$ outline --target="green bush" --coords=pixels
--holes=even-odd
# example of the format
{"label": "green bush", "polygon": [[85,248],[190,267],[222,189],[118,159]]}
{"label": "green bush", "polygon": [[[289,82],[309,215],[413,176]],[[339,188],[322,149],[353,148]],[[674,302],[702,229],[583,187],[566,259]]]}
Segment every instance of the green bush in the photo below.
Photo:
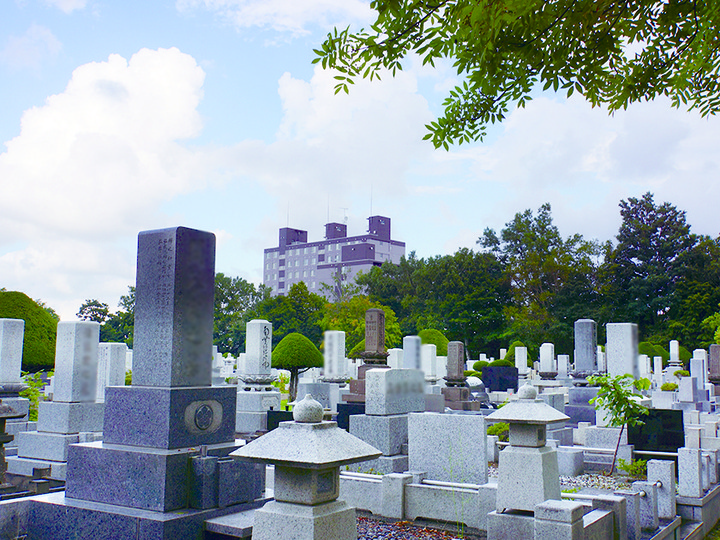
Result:
{"label": "green bush", "polygon": [[[33,373],[23,372],[22,375],[23,380],[28,387],[20,392],[20,396],[29,399],[29,406],[28,421],[38,421],[38,416],[39,402],[44,400],[43,390],[45,383],[42,378],[42,372],[37,372]],[[52,377],[54,373],[50,371],[47,377]]]}
{"label": "green bush", "polygon": [[641,479],[647,477],[647,461],[641,459],[633,461],[628,462],[622,458],[618,458],[618,468],[623,471],[627,474],[632,477]]}
{"label": "green bush", "polygon": [[661,391],[675,391],[678,389],[678,385],[675,383],[666,382],[661,385]]}
{"label": "green bush", "polygon": [[132,383],[132,370],[126,370],[125,377],[125,384],[126,386],[130,386]]}
{"label": "green bush", "polygon": [[447,346],[449,341],[440,331],[433,329],[427,329],[419,332],[418,334],[421,339],[422,344],[432,344],[436,345],[437,355],[440,356],[447,356]]}
{"label": "green bush", "polygon": [[348,354],[348,358],[357,359],[361,357],[361,353],[365,351],[365,341],[363,338]]}
{"label": "green bush", "polygon": [[686,348],[683,346],[679,346],[679,357],[681,362],[687,365],[692,357],[692,353]]}
{"label": "green bush", "polygon": [[472,368],[477,372],[482,373],[483,368],[490,364],[486,361],[479,360],[479,361],[474,362]]}
{"label": "green bush", "polygon": [[674,376],[678,378],[689,377],[690,375],[689,371],[685,370],[676,370],[673,374]]}
{"label": "green bush", "polygon": [[499,360],[495,360],[489,364],[492,367],[515,367],[514,363],[504,359],[497,359]]}
{"label": "green bush", "polygon": [[639,354],[642,354],[646,355],[652,359],[658,356],[663,359],[663,366],[665,367],[669,361],[669,352],[660,345],[645,341],[640,343],[638,347]]}
{"label": "green bush", "polygon": [[25,321],[23,345],[22,370],[30,372],[50,369],[54,368],[57,325],[57,321],[44,309],[26,295],[20,292],[10,291],[0,291],[0,318],[6,318],[21,319]]}
{"label": "green bush", "polygon": [[492,425],[487,428],[487,435],[494,435],[498,436],[500,441],[507,442],[509,434],[509,423],[499,422]]}
{"label": "green bush", "polygon": [[522,341],[515,341],[510,344],[505,356],[504,359],[514,364],[515,358],[515,349],[518,347],[525,347]]}
{"label": "green bush", "polygon": [[482,377],[482,373],[477,371],[471,370],[466,370],[464,373],[466,377],[475,377],[480,378]]}

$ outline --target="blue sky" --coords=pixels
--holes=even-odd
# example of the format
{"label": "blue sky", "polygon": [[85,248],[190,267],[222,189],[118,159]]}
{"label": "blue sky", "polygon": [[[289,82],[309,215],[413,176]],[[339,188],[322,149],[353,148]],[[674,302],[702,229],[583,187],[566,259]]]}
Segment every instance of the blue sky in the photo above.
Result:
{"label": "blue sky", "polygon": [[136,239],[138,231],[180,225],[214,231],[218,237],[217,271],[260,283],[263,248],[277,244],[277,228],[288,225],[308,231],[311,241],[322,238],[324,222],[348,220],[349,234],[362,234],[371,211],[392,218],[393,236],[423,257],[450,254],[460,247],[472,247],[487,226],[499,230],[517,212],[551,202],[555,222],[565,236],[579,232],[587,238],[611,239],[618,230],[620,200],[652,191],[658,202],[668,201],[685,210],[695,233],[719,235],[714,201],[720,199],[719,120],[672,109],[664,100],[638,105],[611,117],[603,110],[590,108],[582,99],[540,94],[524,109],[513,111],[502,125],[493,127],[486,142],[439,151],[423,140],[424,125],[440,112],[442,99],[458,79],[447,62],[431,70],[410,58],[400,76],[377,83],[358,82],[348,96],[334,94],[332,74],[312,65],[313,52],[333,26],[367,26],[373,17],[365,0],[123,0],[7,0],[0,4],[0,237],[0,286],[42,299],[70,321],[85,298],[97,298],[115,308],[119,297],[134,282]]}

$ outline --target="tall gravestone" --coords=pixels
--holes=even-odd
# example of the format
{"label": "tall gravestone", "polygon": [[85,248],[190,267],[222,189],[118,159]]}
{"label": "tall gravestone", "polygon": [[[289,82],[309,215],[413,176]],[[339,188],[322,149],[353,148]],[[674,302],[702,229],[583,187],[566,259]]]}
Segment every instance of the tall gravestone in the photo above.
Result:
{"label": "tall gravestone", "polygon": [[[7,421],[6,426],[7,433],[14,436],[23,431],[31,431],[36,429],[36,422],[30,422],[28,418],[29,408],[29,399],[20,397],[19,392],[25,389],[27,385],[23,383],[21,376],[24,330],[24,320],[18,319],[0,319],[0,399],[4,405],[9,406],[21,416],[15,419]],[[7,455],[13,455],[18,442],[14,440],[5,445]]]}
{"label": "tall gravestone", "polygon": [[591,319],[579,319],[574,324],[574,359],[576,376],[583,378],[597,371],[597,323]]}
{"label": "tall gravestone", "polygon": [[638,326],[634,323],[608,323],[606,327],[607,339],[606,352],[607,372],[612,376],[617,376],[626,374],[630,374],[636,379],[640,378],[639,368],[638,337]]}
{"label": "tall gravestone", "polygon": [[104,402],[105,390],[108,386],[125,386],[125,369],[127,350],[127,345],[123,343],[100,343],[98,353],[97,402]]}
{"label": "tall gravestone", "polygon": [[57,329],[53,401],[39,402],[37,430],[18,433],[18,455],[8,459],[8,472],[32,477],[34,468],[51,468],[50,478],[65,481],[70,444],[100,439],[103,428],[103,403],[96,403],[99,335],[99,323],[86,321],[82,322],[59,322]]}
{"label": "tall gravestone", "polygon": [[540,348],[540,374],[542,379],[549,380],[555,379],[558,374],[555,353],[554,344],[550,343],[543,343]]}
{"label": "tall gravestone", "polygon": [[464,373],[465,361],[465,350],[463,342],[457,341],[452,341],[448,343],[447,364],[446,387],[441,389],[445,402],[446,407],[455,410],[472,410],[476,411],[480,409],[480,402],[471,400],[470,390],[466,383],[466,378]]}
{"label": "tall gravestone", "polygon": [[422,345],[420,336],[405,336],[403,339],[403,358],[402,367],[408,369],[421,369],[422,367],[421,349]]}
{"label": "tall gravestone", "polygon": [[348,402],[361,403],[365,403],[365,373],[370,369],[376,368],[383,369],[389,369],[386,362],[388,355],[385,346],[385,315],[383,311],[379,309],[371,309],[366,311],[365,324],[365,351],[360,354],[364,364],[358,368],[358,379],[350,381],[350,393],[345,395],[343,399]]}
{"label": "tall gravestone", "polygon": [[[716,385],[720,384],[720,344],[711,344],[709,348],[708,363],[708,378],[710,382]],[[716,389],[716,396],[718,393]]]}
{"label": "tall gravestone", "polygon": [[265,320],[252,320],[246,324],[246,349],[244,367],[244,372],[238,374],[237,405],[235,430],[239,433],[253,433],[257,431],[263,431],[267,429],[267,411],[278,411],[281,407],[281,396],[279,390],[271,384],[276,377],[271,374],[272,358],[272,324]]}
{"label": "tall gravestone", "polygon": [[[126,387],[107,387],[105,397],[104,441],[72,445],[69,450],[66,490],[41,501],[31,509],[32,538],[65,538],[71,532],[86,538],[202,538],[205,520],[218,514],[220,508],[256,499],[262,487],[253,469],[244,469],[227,455],[237,447],[234,436],[236,390],[229,386],[211,386],[215,239],[212,233],[179,227],[139,233],[138,245],[133,383]],[[95,390],[95,380],[86,387]],[[64,387],[58,383],[55,396]]]}

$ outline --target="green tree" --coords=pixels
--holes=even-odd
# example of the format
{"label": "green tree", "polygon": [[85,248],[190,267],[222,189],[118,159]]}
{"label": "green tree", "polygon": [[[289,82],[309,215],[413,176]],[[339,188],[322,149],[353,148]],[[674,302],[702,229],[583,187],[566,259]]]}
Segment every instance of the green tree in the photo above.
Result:
{"label": "green tree", "polygon": [[100,341],[105,342],[124,343],[131,348],[133,347],[134,318],[135,296],[135,286],[128,286],[128,294],[121,296],[118,304],[119,310],[109,315],[100,328]]}
{"label": "green tree", "polygon": [[342,301],[326,304],[320,324],[322,331],[337,330],[345,332],[346,348],[351,350],[362,341],[364,350],[365,326],[365,316],[368,309],[382,309],[385,314],[385,345],[387,349],[401,345],[402,333],[393,309],[376,302],[372,302],[366,295],[358,295]]}
{"label": "green tree", "polygon": [[43,307],[39,305],[23,293],[14,291],[0,291],[0,318],[20,319],[25,320],[23,346],[22,371],[35,372],[54,368],[57,327],[58,321]]}
{"label": "green tree", "polygon": [[502,121],[512,105],[524,106],[538,88],[581,94],[593,105],[607,105],[610,114],[633,103],[665,95],[671,97],[673,105],[697,109],[704,116],[720,111],[719,79],[720,49],[716,44],[720,15],[715,2],[656,1],[632,0],[627,2],[559,0],[441,0],[433,2],[409,0],[373,0],[370,5],[377,13],[377,19],[368,30],[362,29],[354,33],[347,29],[330,33],[313,61],[338,72],[336,91],[346,91],[358,77],[376,79],[385,68],[395,75],[408,55],[419,55],[424,66],[442,59],[450,59],[461,81],[444,101],[444,115],[429,125],[427,137],[436,147],[482,139],[488,124]]}
{"label": "green tree", "polygon": [[89,299],[84,302],[76,315],[80,320],[97,322],[102,324],[108,320],[109,316],[108,304],[99,301],[95,299]]}
{"label": "green tree", "polygon": [[640,416],[648,414],[648,409],[638,401],[643,396],[634,390],[646,390],[650,388],[650,380],[643,378],[636,380],[629,374],[624,375],[614,376],[609,375],[588,377],[588,381],[591,385],[600,387],[596,396],[590,401],[596,408],[603,408],[609,427],[621,427],[611,466],[610,475],[613,471],[619,445],[625,426],[632,426],[644,424]]}
{"label": "green tree", "polygon": [[227,353],[237,356],[244,350],[245,332],[245,325],[250,319],[251,311],[262,301],[270,298],[271,289],[263,285],[256,286],[242,278],[226,276],[222,273],[217,273],[215,277],[214,316],[214,342],[220,352]]}
{"label": "green tree", "polygon": [[604,267],[604,292],[609,314],[608,319],[632,321],[637,323],[649,339],[656,336],[663,340],[670,338],[667,330],[676,287],[683,277],[683,267],[697,241],[685,219],[685,212],[666,202],[660,205],[655,204],[652,194],[648,192],[640,198],[631,198],[620,202],[622,221],[617,238],[618,243],[610,253]]}
{"label": "green tree", "polygon": [[530,350],[535,350],[545,341],[554,342],[559,350],[572,351],[573,327],[575,320],[582,318],[594,318],[597,285],[596,276],[603,247],[596,242],[585,241],[578,233],[564,239],[553,222],[550,204],[546,203],[539,208],[536,215],[530,209],[517,213],[512,221],[508,222],[499,235],[492,229],[487,229],[477,243],[495,255],[503,265],[512,285],[513,303],[507,303],[504,310],[509,326],[504,337],[524,341]]}
{"label": "green tree", "polygon": [[353,297],[362,293],[362,288],[353,280],[348,279],[348,276],[339,269],[332,275],[332,285],[325,282],[321,283],[319,288],[322,294],[331,299],[334,303],[347,301]]}
{"label": "green tree", "polygon": [[320,324],[324,313],[326,302],[322,296],[309,292],[304,282],[299,282],[291,286],[288,295],[269,297],[259,302],[248,314],[249,319],[262,319],[267,320],[273,324],[273,344],[277,345],[286,335],[296,332],[304,335],[314,344],[319,345],[322,338],[322,332]]}
{"label": "green tree", "polygon": [[272,352],[272,363],[274,368],[286,370],[290,372],[289,393],[289,401],[295,401],[297,394],[297,389],[299,374],[310,368],[323,366],[323,356],[315,345],[306,337],[296,332],[293,332],[286,335],[277,345]]}

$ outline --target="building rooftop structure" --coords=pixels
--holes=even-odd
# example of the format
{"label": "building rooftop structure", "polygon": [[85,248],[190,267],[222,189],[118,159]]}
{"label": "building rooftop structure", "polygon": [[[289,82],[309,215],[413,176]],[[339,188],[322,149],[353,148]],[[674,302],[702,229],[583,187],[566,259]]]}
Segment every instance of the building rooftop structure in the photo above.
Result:
{"label": "building rooftop structure", "polygon": [[307,231],[287,227],[279,229],[279,243],[277,247],[264,249],[264,285],[271,287],[273,295],[282,295],[287,293],[292,285],[299,282],[304,282],[310,291],[330,297],[333,293],[320,287],[323,282],[334,289],[335,278],[344,282],[352,281],[359,271],[367,272],[374,266],[380,266],[387,260],[397,265],[405,254],[405,243],[391,239],[391,221],[389,217],[381,216],[372,216],[368,218],[369,224],[368,231],[364,234],[356,236],[347,236],[347,225],[343,223],[326,223],[325,228],[325,239],[309,243]]}

